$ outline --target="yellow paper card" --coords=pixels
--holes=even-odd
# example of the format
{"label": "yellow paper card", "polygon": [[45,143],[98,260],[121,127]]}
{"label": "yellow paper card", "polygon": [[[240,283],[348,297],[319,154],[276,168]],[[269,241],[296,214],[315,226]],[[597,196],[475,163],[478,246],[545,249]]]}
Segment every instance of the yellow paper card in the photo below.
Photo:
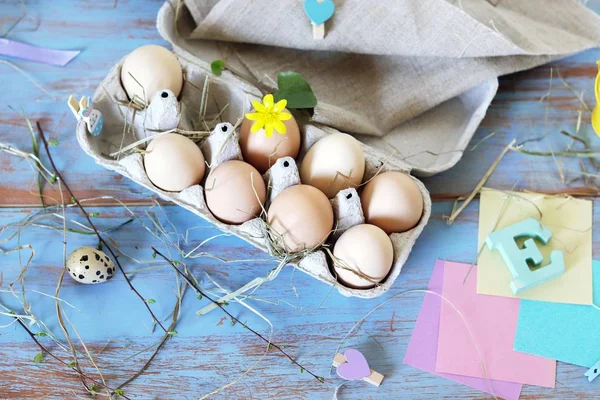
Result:
{"label": "yellow paper card", "polygon": [[[482,294],[522,298],[543,301],[590,305],[593,301],[592,274],[592,202],[571,197],[503,191],[484,188],[481,192],[478,245],[480,252],[478,259],[477,292]],[[542,267],[550,263],[549,255],[552,250],[561,250],[564,254],[565,272],[560,276],[517,295],[512,294],[510,283],[513,278],[502,257],[499,252],[489,250],[485,244],[486,237],[491,232],[519,222],[530,217],[537,219],[553,233],[548,245],[535,241],[544,257]]]}

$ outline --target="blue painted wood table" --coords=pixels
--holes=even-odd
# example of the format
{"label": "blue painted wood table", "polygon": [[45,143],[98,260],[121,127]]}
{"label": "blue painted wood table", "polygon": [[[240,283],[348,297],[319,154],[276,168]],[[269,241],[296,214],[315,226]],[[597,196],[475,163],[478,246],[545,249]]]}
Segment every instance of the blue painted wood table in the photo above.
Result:
{"label": "blue painted wood table", "polygon": [[[264,319],[236,302],[226,306],[233,315],[267,336],[272,324],[273,340],[309,370],[326,379],[322,384],[272,349],[265,354],[265,343],[217,310],[200,317],[195,313],[208,303],[188,290],[173,334],[144,373],[122,390],[131,399],[195,399],[236,379],[255,363],[261,361],[240,381],[210,398],[223,399],[328,399],[341,381],[328,369],[337,346],[356,321],[377,304],[404,290],[426,287],[436,258],[473,263],[476,256],[478,201],[471,203],[451,227],[445,223],[455,199],[470,192],[502,149],[514,138],[524,143],[527,149],[548,152],[584,148],[560,131],[575,133],[580,110],[583,116],[579,135],[589,140],[593,148],[600,149],[600,140],[593,136],[585,103],[593,107],[593,86],[599,52],[595,50],[501,79],[500,91],[462,160],[452,170],[425,180],[434,202],[431,219],[391,292],[373,301],[344,297],[312,278],[287,267],[275,281],[264,285],[246,300]],[[121,259],[134,284],[153,312],[169,326],[176,301],[177,280],[174,271],[152,256],[151,245],[164,250],[166,238],[187,253],[218,233],[216,229],[181,208],[157,204],[150,193],[116,174],[95,165],[75,143],[75,121],[64,103],[69,94],[91,94],[117,60],[140,45],[162,42],[155,28],[155,16],[163,0],[27,1],[24,11],[17,0],[0,1],[0,35],[20,19],[7,37],[41,46],[84,51],[64,68],[13,60],[0,64],[0,141],[31,153],[32,139],[21,114],[41,124],[55,145],[51,147],[58,168],[102,232],[134,220],[108,233],[124,255]],[[29,312],[63,340],[56,316],[54,293],[63,263],[62,210],[52,215],[41,208],[36,173],[23,158],[0,153],[0,227],[0,250],[23,249],[0,257],[0,302],[8,309],[23,311],[16,297],[6,291],[34,252],[25,275],[25,293]],[[139,298],[129,288],[120,273],[109,284],[87,287],[65,278],[59,297],[66,316],[64,322],[79,353],[83,372],[100,380],[99,373],[84,354],[90,352],[108,386],[116,387],[139,370],[151,356],[161,336]],[[422,299],[421,294],[398,298],[374,314],[345,342],[368,353],[373,368],[387,376],[381,388],[357,384],[342,389],[340,398],[359,399],[487,398],[478,392],[403,365],[402,360]],[[22,399],[37,398],[60,399],[89,398],[78,376],[46,354],[39,364],[33,360],[40,350],[12,317],[0,315],[0,344],[0,398]],[[489,179],[488,187],[574,195],[595,200],[598,194],[597,169],[587,158],[539,157],[509,152]],[[203,244],[199,250],[227,260],[245,260],[226,264],[210,256],[185,260],[204,286],[215,288],[212,280],[230,291],[254,278],[264,276],[276,263],[264,261],[265,255],[237,238],[221,236]],[[599,381],[591,384],[584,379],[584,368],[559,363],[556,389],[524,386],[523,399],[596,398]],[[68,208],[67,251],[83,245],[98,245],[76,208]],[[69,364],[72,360],[71,354],[55,345],[47,335],[36,338]],[[52,205],[61,199],[57,185],[45,184],[45,203]],[[594,256],[598,256],[600,242],[594,229]],[[600,1],[588,1],[589,6],[600,12]],[[37,88],[17,68],[36,81]],[[35,323],[30,330],[42,332]]]}

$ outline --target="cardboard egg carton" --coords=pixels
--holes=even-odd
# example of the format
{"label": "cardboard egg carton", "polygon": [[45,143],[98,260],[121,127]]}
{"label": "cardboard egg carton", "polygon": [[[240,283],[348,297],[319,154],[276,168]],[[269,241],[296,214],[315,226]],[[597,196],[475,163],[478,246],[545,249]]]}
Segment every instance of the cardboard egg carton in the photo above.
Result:
{"label": "cardboard egg carton", "polygon": [[[81,148],[101,165],[131,179],[165,199],[181,206],[216,225],[220,229],[234,234],[262,250],[267,251],[262,219],[257,218],[240,225],[228,225],[221,222],[212,215],[205,202],[203,186],[195,185],[179,193],[163,191],[152,184],[146,175],[142,154],[110,155],[142,138],[150,136],[153,132],[146,127],[146,110],[135,111],[123,104],[129,101],[120,81],[121,60],[109,73],[93,96],[95,107],[104,115],[104,129],[98,137],[90,135],[84,122],[80,122],[77,127],[77,138]],[[180,58],[186,80],[179,100],[183,104],[180,125],[186,127],[193,126],[200,104],[201,94],[198,89],[203,87],[208,75],[210,88],[209,101],[205,121],[221,112],[217,104],[230,104],[221,116],[221,120],[234,122],[242,116],[244,111],[250,109],[250,101],[262,97],[258,90],[231,76],[213,77],[209,65],[202,65]],[[340,293],[347,296],[370,298],[379,296],[389,289],[399,274],[416,240],[429,218],[431,207],[429,193],[421,182],[414,178],[424,198],[424,212],[419,225],[407,232],[390,235],[394,248],[394,264],[389,275],[381,285],[371,289],[353,289],[337,284],[324,253],[320,251],[303,259],[295,267],[328,284],[336,284]],[[230,135],[233,125],[229,123],[218,123],[213,127],[213,132],[200,148],[212,167],[229,160],[242,158],[237,141],[237,131]],[[363,144],[366,162],[364,181],[370,179],[379,169],[410,172],[411,167]],[[346,191],[332,201],[340,227],[345,229],[362,220],[362,215],[357,215],[357,191],[353,189],[355,199],[346,199]],[[280,171],[286,159],[282,159],[263,177],[273,189],[280,191],[292,184],[297,184],[297,170],[293,158],[286,161],[295,172],[290,174]],[[302,127],[302,147],[298,158],[299,162],[309,148],[321,138],[336,131],[327,127],[308,124]]]}
{"label": "cardboard egg carton", "polygon": [[[120,80],[121,61],[114,66],[95,92],[93,98],[94,106],[104,115],[104,128],[99,136],[90,136],[84,121],[79,122],[77,128],[77,138],[80,145],[98,164],[129,178],[164,199],[179,205],[213,224],[223,231],[230,232],[262,250],[267,251],[262,219],[256,218],[241,225],[228,225],[221,222],[212,215],[205,202],[203,186],[196,185],[177,193],[164,191],[154,186],[145,174],[142,154],[110,155],[140,139],[156,133],[147,128],[150,118],[146,115],[147,110],[136,111],[122,104],[129,101]],[[209,93],[203,123],[212,122],[206,127],[214,132],[200,147],[212,167],[229,159],[241,159],[241,153],[237,144],[237,133],[233,132],[233,139],[223,145],[223,137],[216,134],[217,130],[232,129],[236,121],[251,109],[250,101],[263,97],[257,88],[225,70],[221,77],[213,76],[209,64],[193,54],[199,50],[187,49],[174,45],[174,51],[184,70],[185,80],[179,100],[181,105],[180,127],[188,130],[198,125],[198,112],[204,86],[208,81]],[[431,199],[424,185],[417,179],[412,177],[422,194],[424,201],[424,211],[419,224],[408,232],[390,234],[394,250],[394,261],[390,273],[380,285],[370,289],[352,289],[337,283],[331,271],[330,263],[323,251],[312,252],[294,267],[330,285],[335,284],[337,289],[342,295],[365,298],[379,297],[389,289],[399,275],[417,239],[428,221],[431,211]],[[379,170],[386,171],[390,170],[410,173],[413,166],[372,146],[361,143],[366,161],[364,182],[373,177]],[[346,229],[363,220],[357,190],[350,189],[331,200],[339,228]],[[302,133],[302,148],[296,161],[299,165],[308,149],[321,138],[337,131],[329,127],[299,121]],[[276,169],[277,165],[263,177],[275,191],[296,183],[296,177]],[[160,11],[158,24],[162,35],[169,41],[174,42],[173,9],[166,4]],[[329,243],[339,236],[339,231],[330,238]],[[228,105],[221,115],[222,106]]]}

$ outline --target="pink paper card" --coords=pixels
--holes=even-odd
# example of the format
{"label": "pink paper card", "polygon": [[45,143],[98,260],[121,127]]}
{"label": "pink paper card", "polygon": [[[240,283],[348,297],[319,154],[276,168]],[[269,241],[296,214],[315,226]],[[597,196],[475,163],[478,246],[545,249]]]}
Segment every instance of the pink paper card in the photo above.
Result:
{"label": "pink paper card", "polygon": [[473,338],[482,356],[488,378],[498,380],[549,387],[555,387],[556,361],[515,351],[513,345],[516,333],[519,305],[519,299],[476,294],[477,278],[477,268],[473,267],[465,282],[463,283],[471,265],[445,261],[442,293],[444,297],[451,301],[462,314],[473,333],[472,338],[462,319],[450,304],[443,300],[441,309],[436,372],[464,375],[481,378],[485,377],[479,357],[474,345]]}
{"label": "pink paper card", "polygon": [[[434,372],[436,367],[438,336],[442,298],[433,294],[426,294],[409,343],[405,354],[404,363],[411,366],[442,377],[449,380],[466,385],[506,400],[518,400],[521,391],[522,385],[518,383],[498,381],[494,380]],[[443,274],[444,261],[438,260],[435,266],[428,286],[429,290],[442,294]]]}

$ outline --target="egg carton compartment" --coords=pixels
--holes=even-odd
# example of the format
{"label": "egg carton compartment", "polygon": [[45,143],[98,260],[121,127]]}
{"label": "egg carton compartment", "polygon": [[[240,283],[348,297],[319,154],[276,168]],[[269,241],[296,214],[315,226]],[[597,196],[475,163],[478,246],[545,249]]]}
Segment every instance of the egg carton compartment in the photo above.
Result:
{"label": "egg carton compartment", "polygon": [[[207,207],[202,186],[195,185],[180,192],[167,192],[154,186],[146,175],[142,155],[138,153],[112,156],[115,152],[145,137],[157,133],[147,129],[145,122],[147,110],[134,111],[126,106],[129,100],[120,82],[121,60],[109,73],[93,96],[94,105],[104,116],[104,129],[98,137],[90,135],[84,122],[77,124],[77,138],[81,148],[101,165],[131,179],[166,200],[179,205],[210,222],[223,231],[232,233],[264,251],[268,248],[264,236],[265,222],[257,217],[240,225],[228,225],[216,219]],[[218,115],[224,105],[228,105],[225,111],[215,121],[213,133],[200,147],[212,167],[231,159],[241,159],[241,152],[237,143],[237,133],[227,136],[233,126],[229,123],[217,123],[221,120],[235,122],[251,108],[250,101],[261,97],[261,93],[254,87],[229,73],[224,73],[220,78],[211,74],[210,65],[189,54],[184,56],[176,52],[184,71],[185,80],[179,100],[181,105],[180,128],[188,129],[197,126],[201,95],[205,84],[210,84],[205,120]],[[322,250],[311,253],[294,266],[300,270],[330,285],[335,284],[339,292],[345,296],[372,298],[380,296],[390,288],[400,273],[415,242],[428,221],[431,210],[431,200],[425,186],[412,176],[424,199],[424,210],[419,224],[409,231],[390,235],[394,250],[394,262],[389,274],[381,284],[371,289],[353,289],[336,282],[329,265],[328,258]],[[365,157],[365,173],[363,181],[369,180],[380,171],[397,171],[410,173],[411,166],[361,142]],[[339,132],[335,129],[310,123],[303,126],[300,122],[302,140],[298,165],[310,147],[326,135]],[[342,196],[352,193],[357,199],[342,205],[344,197],[333,199],[332,203],[341,228],[347,229],[363,217],[348,218],[348,209],[356,208],[356,200],[360,201],[356,189],[351,189]],[[285,162],[292,163],[293,159],[280,159],[276,165],[265,174],[264,178],[274,190],[282,190],[292,184],[298,183],[296,178],[275,168]],[[340,219],[340,213],[345,213],[347,220]],[[332,235],[329,244],[338,236]],[[225,143],[222,138],[230,138]]]}

